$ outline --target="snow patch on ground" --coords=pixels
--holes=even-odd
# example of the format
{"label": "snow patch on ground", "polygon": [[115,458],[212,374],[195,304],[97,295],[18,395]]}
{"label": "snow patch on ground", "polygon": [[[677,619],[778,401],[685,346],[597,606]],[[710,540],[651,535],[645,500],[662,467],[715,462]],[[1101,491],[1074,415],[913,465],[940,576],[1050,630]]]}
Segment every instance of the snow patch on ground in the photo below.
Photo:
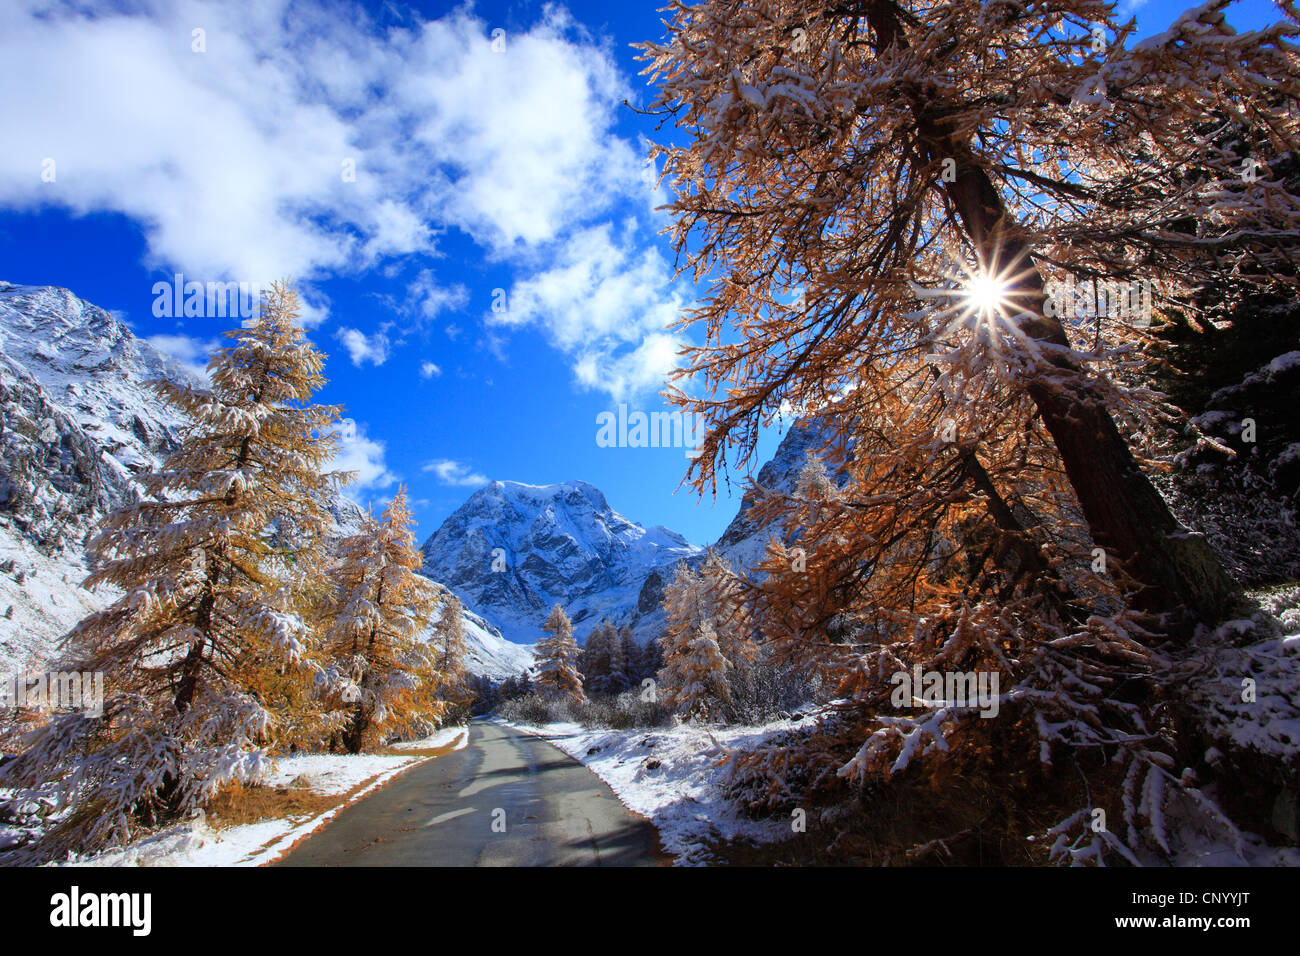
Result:
{"label": "snow patch on ground", "polygon": [[1264,613],[1255,620],[1228,621],[1219,627],[1204,655],[1206,673],[1193,683],[1193,695],[1199,700],[1213,737],[1241,748],[1280,759],[1293,759],[1300,750],[1300,589],[1292,587],[1259,596]]}
{"label": "snow patch on ground", "polygon": [[707,840],[748,838],[757,842],[773,842],[790,834],[790,823],[782,820],[758,821],[744,817],[722,793],[730,773],[730,752],[756,748],[775,735],[811,723],[815,718],[784,720],[760,726],[702,727],[685,724],[674,727],[624,730],[589,729],[575,723],[553,723],[538,727],[501,721],[511,728],[541,737],[584,764],[606,782],[628,809],[649,819],[658,828],[663,845],[679,865],[703,865],[711,862],[704,844]]}
{"label": "snow patch on ground", "polygon": [[[433,757],[424,756],[303,754],[275,759],[273,768],[259,782],[270,787],[305,786],[314,792],[326,795],[348,796],[338,806],[314,815],[260,821],[256,823],[215,829],[204,818],[153,834],[125,848],[67,863],[71,866],[259,866],[272,862],[297,842],[330,821],[338,812],[392,780],[400,773]],[[462,726],[444,728],[427,738],[395,745],[394,749],[411,750],[451,746],[458,751],[468,744],[468,731]]]}

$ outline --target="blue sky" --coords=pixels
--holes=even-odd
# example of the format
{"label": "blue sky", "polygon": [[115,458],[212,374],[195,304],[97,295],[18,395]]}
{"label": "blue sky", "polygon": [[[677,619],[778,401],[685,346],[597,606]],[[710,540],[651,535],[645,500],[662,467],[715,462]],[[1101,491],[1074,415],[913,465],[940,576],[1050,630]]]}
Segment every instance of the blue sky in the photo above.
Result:
{"label": "blue sky", "polygon": [[[228,2],[193,0],[70,5],[96,14],[69,13],[47,0],[5,0],[0,13],[0,280],[62,286],[125,318],[140,335],[195,364],[229,323],[219,318],[155,318],[153,285],[181,271],[189,280],[262,282],[292,274],[304,289],[314,338],[330,356],[323,400],[347,405],[345,466],[359,469],[358,501],[381,504],[401,482],[410,486],[422,539],[487,478],[543,483],[579,478],[602,488],[614,508],[645,525],[664,524],[702,545],[715,539],[735,512],[741,482],[713,502],[677,488],[687,462],[682,449],[599,448],[596,415],[625,401],[631,410],[662,410],[656,391],[677,343],[662,327],[696,295],[686,278],[673,283],[671,253],[644,166],[646,138],[668,136],[621,103],[645,104],[651,96],[629,43],[661,37],[659,1],[449,4]],[[1153,1],[1131,5],[1142,36],[1161,31],[1187,4]],[[1276,20],[1272,3],[1238,0],[1229,18],[1240,29]],[[779,440],[771,433],[761,447],[760,464]],[[41,179],[47,159],[54,159],[53,182]]]}

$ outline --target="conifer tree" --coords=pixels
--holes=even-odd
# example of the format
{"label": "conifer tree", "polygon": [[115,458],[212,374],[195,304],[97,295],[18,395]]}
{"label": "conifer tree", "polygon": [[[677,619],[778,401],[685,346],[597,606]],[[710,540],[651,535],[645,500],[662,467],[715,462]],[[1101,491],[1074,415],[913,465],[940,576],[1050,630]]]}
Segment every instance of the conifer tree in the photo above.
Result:
{"label": "conifer tree", "polygon": [[[1212,819],[1191,779],[1213,773],[1196,742],[1177,740],[1176,722],[1152,702],[1182,690],[1151,645],[1172,635],[1182,655],[1195,652],[1189,636],[1234,608],[1239,589],[1205,539],[1181,526],[1143,469],[1169,411],[1137,376],[1151,325],[1176,312],[1205,319],[1197,293],[1229,275],[1270,294],[1296,290],[1300,204],[1268,162],[1292,150],[1300,132],[1296,7],[1281,5],[1286,22],[1238,33],[1226,21],[1227,0],[1188,9],[1166,32],[1138,44],[1106,0],[1074,0],[1038,5],[870,0],[850,5],[826,0],[672,2],[668,39],[644,47],[662,94],[657,104],[689,135],[659,152],[672,190],[677,248],[695,275],[714,282],[707,299],[682,322],[705,329],[707,343],[690,350],[679,377],[704,384],[702,394],[674,393],[679,406],[705,417],[707,433],[689,475],[701,493],[715,488],[719,470],[749,463],[762,426],[790,411],[823,421],[836,490],[811,473],[795,494],[761,493],[753,520],[783,529],[746,596],[766,645],[795,666],[825,668],[837,701],[820,730],[758,757],[752,804],[779,805],[791,797],[791,768],[818,789],[849,781],[876,795],[895,774],[952,781],[954,765],[1013,783],[1031,773],[1053,774],[1064,820],[1047,835],[1059,860],[1133,859],[1138,847],[1167,854],[1162,819],[1172,802]],[[914,669],[998,674],[1004,694],[1000,737],[967,706],[895,713],[888,678]],[[1099,307],[1064,289],[1086,280],[1150,297],[1146,315]],[[1090,830],[1087,810],[1108,799],[1128,833]],[[1105,774],[1090,776],[1081,755],[1111,754]]]}
{"label": "conifer tree", "polygon": [[664,664],[663,646],[661,637],[651,638],[641,649],[636,658],[637,663],[633,675],[633,682],[639,685],[646,679],[658,680],[658,675]]}
{"label": "conifer tree", "polygon": [[102,718],[60,713],[22,742],[23,752],[0,771],[4,786],[16,789],[20,800],[48,796],[63,815],[35,849],[54,856],[126,840],[140,826],[175,818],[201,806],[226,781],[256,776],[276,721],[256,690],[267,667],[300,661],[312,638],[297,611],[306,590],[320,595],[320,539],[330,519],[321,502],[341,478],[321,471],[335,454],[336,407],[309,404],[321,385],[324,357],[306,338],[298,322],[298,295],[285,284],[275,284],[263,297],[259,318],[227,334],[232,344],[215,352],[209,364],[210,386],[152,382],[161,396],[190,419],[176,448],[159,468],[140,477],[145,497],[112,513],[87,549],[95,565],[86,586],[109,585],[123,592],[108,608],[87,617],[67,635],[65,669],[103,672],[107,697]]}
{"label": "conifer tree", "polygon": [[708,721],[722,718],[731,700],[726,673],[733,667],[721,652],[712,622],[706,618],[694,623],[692,631],[681,636],[665,653],[665,665],[660,674],[661,687],[665,688],[665,703],[687,721]]}
{"label": "conifer tree", "polygon": [[583,692],[582,675],[576,666],[580,651],[574,639],[572,623],[558,602],[552,609],[543,627],[548,636],[538,642],[536,651],[538,662],[534,683],[540,697],[549,702],[585,703],[586,698]]}
{"label": "conifer tree", "polygon": [[443,610],[435,630],[438,653],[438,669],[445,679],[449,679],[454,675],[463,673],[466,647],[466,634],[464,620],[464,605],[456,595],[450,593],[443,602]]}
{"label": "conifer tree", "polygon": [[475,695],[470,676],[465,669],[466,635],[463,603],[455,594],[448,594],[442,602],[443,610],[434,630],[434,640],[437,651],[438,696],[453,708],[455,716],[464,717]]}
{"label": "conifer tree", "polygon": [[[1214,0],[1184,14],[1162,35],[1135,45],[1109,1],[1077,0],[1035,5],[874,0],[849,5],[830,0],[676,0],[665,42],[644,44],[644,56],[662,91],[657,105],[690,135],[679,145],[662,147],[678,249],[695,273],[715,282],[709,297],[685,322],[707,328],[709,343],[691,351],[680,375],[727,391],[725,396],[675,394],[683,409],[704,415],[709,428],[691,475],[701,492],[715,486],[718,464],[748,462],[761,425],[786,408],[823,410],[839,399],[870,400],[890,368],[905,364],[946,397],[962,434],[992,391],[1009,393],[998,417],[1030,415],[1059,461],[1091,539],[1142,586],[1134,597],[1145,610],[1171,614],[1162,626],[1181,634],[1226,610],[1237,590],[1203,540],[1184,531],[1142,470],[1128,442],[1157,411],[1150,393],[1124,385],[1124,369],[1142,340],[1141,319],[1089,316],[1051,287],[1081,280],[1152,288],[1157,308],[1195,309],[1196,287],[1223,274],[1280,275],[1293,290],[1300,204],[1267,169],[1267,157],[1292,150],[1300,128],[1292,103],[1300,93],[1294,5],[1282,5],[1288,21],[1240,34],[1224,21],[1229,0]],[[919,476],[934,477],[940,455]]]}
{"label": "conifer tree", "polygon": [[350,753],[359,753],[386,730],[400,729],[418,733],[430,730],[447,705],[436,696],[439,655],[421,638],[436,604],[436,586],[417,572],[423,560],[416,546],[406,489],[401,487],[378,522],[367,511],[359,533],[344,540],[337,576],[340,598],[337,616],[327,634],[328,652],[332,660],[327,677],[340,706],[333,715],[344,749]]}
{"label": "conifer tree", "polygon": [[759,658],[759,649],[754,639],[754,630],[749,606],[746,600],[746,586],[743,580],[720,554],[710,548],[699,570],[700,596],[706,613],[722,652],[731,667],[731,680],[740,679]]}
{"label": "conifer tree", "polygon": [[[748,617],[743,605],[734,599],[729,589],[734,585],[730,571],[718,556],[712,551],[699,571],[683,563],[676,568],[673,579],[665,590],[664,605],[668,620],[662,638],[663,664],[658,674],[659,689],[666,704],[688,719],[723,718],[732,699],[728,680],[738,669],[756,658],[756,648],[746,631]],[[728,633],[726,638],[719,637],[719,629]]]}
{"label": "conifer tree", "polygon": [[[721,556],[711,550],[697,570],[681,563],[675,570],[673,579],[665,589],[663,605],[667,616],[665,631],[661,638],[663,661],[658,677],[664,700],[684,713],[687,706],[697,714],[705,712],[714,717],[724,717],[732,697],[731,681],[747,681],[749,669],[759,657],[758,648],[753,639],[750,610],[744,598],[740,580]],[[721,662],[716,676],[699,685],[683,697],[684,681],[698,676],[699,669],[714,660],[707,648],[717,646]],[[704,708],[695,702],[701,696],[715,691],[716,698],[711,706]],[[701,643],[701,627],[707,625],[708,642]]]}
{"label": "conifer tree", "polygon": [[607,618],[591,632],[581,653],[579,663],[584,679],[584,690],[590,694],[605,695],[616,693],[619,688],[615,670],[621,670],[621,649],[617,630]]}
{"label": "conifer tree", "polygon": [[617,667],[614,674],[617,684],[616,690],[620,692],[632,687],[638,681],[640,663],[643,653],[642,649],[637,643],[629,627],[624,627],[619,632],[619,644],[617,660]]}

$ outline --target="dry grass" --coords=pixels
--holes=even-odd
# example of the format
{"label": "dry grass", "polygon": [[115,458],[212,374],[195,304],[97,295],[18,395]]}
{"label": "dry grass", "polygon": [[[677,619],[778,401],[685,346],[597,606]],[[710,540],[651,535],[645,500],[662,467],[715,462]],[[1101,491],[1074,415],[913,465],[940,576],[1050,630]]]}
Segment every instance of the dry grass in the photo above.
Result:
{"label": "dry grass", "polygon": [[273,787],[236,783],[220,791],[208,804],[207,813],[208,820],[217,827],[227,827],[255,823],[270,819],[279,819],[314,815],[332,808],[343,802],[345,795],[338,794],[328,795],[315,792],[295,780],[289,786]]}
{"label": "dry grass", "polygon": [[427,748],[408,748],[386,747],[371,751],[377,755],[421,757],[439,757],[453,752],[455,748],[452,744],[443,746]]}
{"label": "dry grass", "polygon": [[[298,777],[284,786],[244,785],[237,782],[221,790],[209,803],[206,810],[208,821],[218,828],[255,823],[267,820],[314,816],[344,804],[373,781],[373,777],[364,780],[345,793],[323,794],[313,791],[307,778]],[[439,747],[407,749],[388,747],[375,750],[373,754],[418,758],[436,758],[453,752],[454,746],[448,745]]]}

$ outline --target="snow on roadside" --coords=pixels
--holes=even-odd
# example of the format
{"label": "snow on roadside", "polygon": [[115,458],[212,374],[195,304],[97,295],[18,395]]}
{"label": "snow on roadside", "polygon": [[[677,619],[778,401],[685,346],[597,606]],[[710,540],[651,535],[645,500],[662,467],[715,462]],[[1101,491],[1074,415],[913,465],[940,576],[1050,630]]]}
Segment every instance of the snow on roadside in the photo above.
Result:
{"label": "snow on roadside", "polygon": [[[393,777],[433,756],[303,754],[279,758],[260,783],[270,787],[303,786],[318,794],[345,797],[338,805],[315,815],[263,820],[255,823],[216,829],[202,819],[153,834],[129,846],[65,864],[72,866],[260,866],[273,861],[297,842],[333,819],[341,810],[389,782]],[[393,749],[412,750],[451,746],[455,750],[463,749],[468,743],[467,727],[460,726],[444,728],[427,738],[395,745]]]}
{"label": "snow on roadside", "polygon": [[746,838],[759,842],[771,842],[791,834],[788,820],[757,821],[744,817],[722,793],[731,769],[725,761],[728,751],[753,749],[775,735],[812,722],[814,718],[779,721],[756,727],[699,727],[685,724],[674,727],[624,730],[589,729],[573,722],[533,726],[498,720],[507,726],[543,738],[588,767],[606,782],[628,809],[649,819],[658,828],[664,848],[676,858],[676,865],[704,865],[711,861],[703,844],[706,840]]}

